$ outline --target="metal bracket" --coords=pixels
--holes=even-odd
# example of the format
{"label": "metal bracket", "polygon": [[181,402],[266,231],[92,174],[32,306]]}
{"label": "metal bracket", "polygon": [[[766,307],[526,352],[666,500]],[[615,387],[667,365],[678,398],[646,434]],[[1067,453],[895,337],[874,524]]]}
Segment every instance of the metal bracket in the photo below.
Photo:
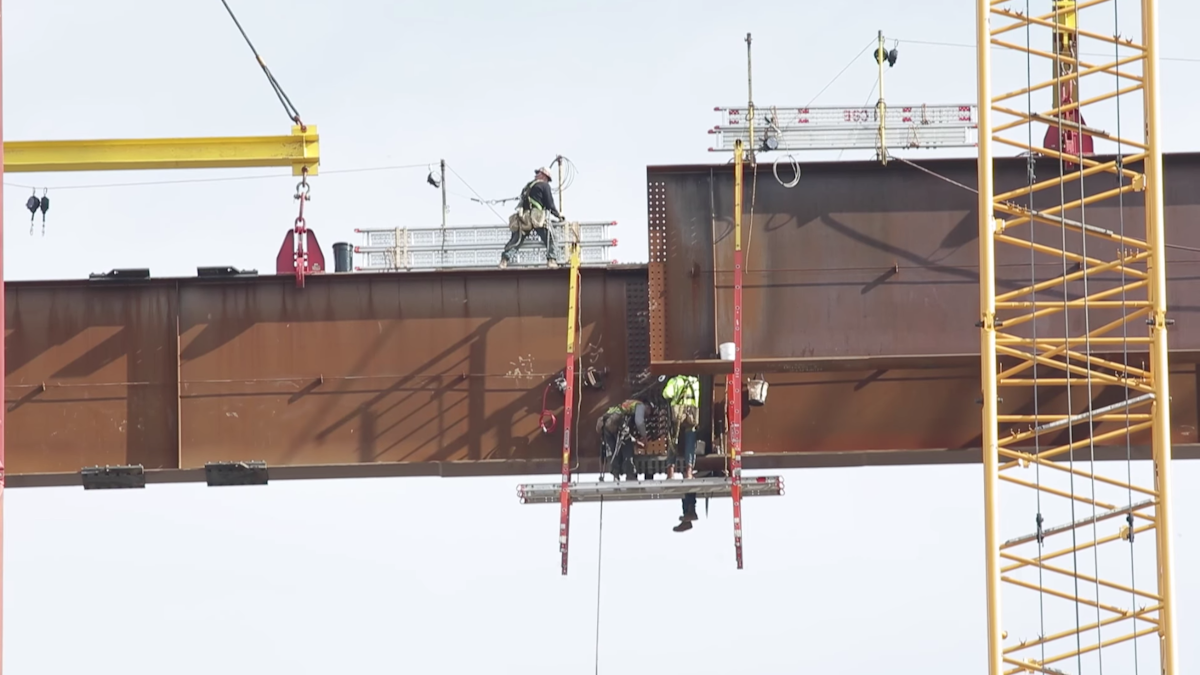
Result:
{"label": "metal bracket", "polygon": [[[1120,507],[1100,513],[1093,517],[1082,518],[1074,522],[1047,528],[1042,528],[1040,536],[1043,540],[1052,535],[1064,533],[1083,526],[1113,518],[1122,515],[1130,515],[1135,512],[1155,505],[1155,499],[1149,499],[1124,507]],[[1038,540],[1039,535],[1036,533],[1017,537],[1006,541],[999,547],[1003,550]]]}
{"label": "metal bracket", "polygon": [[253,460],[254,461],[209,463],[205,465],[206,482],[209,487],[228,486],[268,485],[269,473],[265,461]]}
{"label": "metal bracket", "polygon": [[82,484],[85,490],[102,489],[117,489],[144,488],[146,484],[144,469],[143,465],[88,467],[80,471]]}

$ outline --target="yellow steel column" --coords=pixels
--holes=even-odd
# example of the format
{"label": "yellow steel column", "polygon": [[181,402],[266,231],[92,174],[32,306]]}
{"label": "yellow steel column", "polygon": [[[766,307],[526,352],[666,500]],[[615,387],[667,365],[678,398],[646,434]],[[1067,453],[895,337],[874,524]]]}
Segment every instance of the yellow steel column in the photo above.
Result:
{"label": "yellow steel column", "polygon": [[1158,23],[1158,0],[1143,0],[1143,39],[1147,52],[1144,60],[1146,151],[1145,169],[1147,186],[1146,203],[1146,228],[1149,247],[1150,299],[1152,303],[1150,322],[1151,343],[1150,352],[1155,399],[1153,408],[1152,447],[1156,486],[1159,497],[1157,509],[1157,533],[1159,594],[1163,602],[1159,617],[1159,633],[1163,675],[1177,675],[1178,646],[1174,634],[1176,619],[1174,596],[1173,552],[1170,503],[1172,447],[1170,432],[1170,401],[1167,314],[1166,260],[1163,183],[1163,164],[1159,133],[1160,118],[1158,85],[1160,58],[1157,47]]}
{"label": "yellow steel column", "polygon": [[977,0],[977,82],[979,115],[978,196],[980,323],[982,421],[982,450],[984,510],[985,576],[987,623],[988,675],[1002,675],[1001,610],[998,493],[998,435],[997,408],[998,402],[995,310],[995,254],[993,200],[993,173],[991,95],[991,52],[989,29],[990,0]]}
{"label": "yellow steel column", "polygon": [[[977,0],[979,119],[980,316],[989,674],[1052,673],[1136,672],[1135,661],[1148,672],[1179,675],[1170,520],[1171,456],[1162,152],[1160,147],[1156,0],[1140,0],[1141,16],[1119,11],[1115,0]],[[1025,62],[1002,83],[991,82],[990,50],[1001,49]],[[1134,447],[1152,447],[1154,475],[1138,473],[1133,461]],[[996,160],[992,150],[1001,146],[1027,156]],[[1104,132],[1082,125],[1088,114],[1106,120]],[[1044,146],[1065,133],[1072,140],[1056,150]],[[1122,461],[1097,462],[1101,449]],[[1084,151],[1088,134],[1095,145],[1095,155]],[[1109,54],[1080,62],[1079,53]],[[1053,79],[1032,81],[1040,71]],[[1109,109],[1094,115],[1098,102]]]}

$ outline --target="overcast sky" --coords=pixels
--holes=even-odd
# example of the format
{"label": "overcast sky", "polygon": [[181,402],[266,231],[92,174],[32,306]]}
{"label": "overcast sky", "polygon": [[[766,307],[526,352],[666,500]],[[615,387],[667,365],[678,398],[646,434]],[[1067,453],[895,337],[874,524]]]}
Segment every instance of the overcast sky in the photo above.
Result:
{"label": "overcast sky", "polygon": [[[619,220],[620,260],[645,261],[645,165],[726,160],[707,153],[716,107],[745,99],[744,34],[755,36],[755,99],[761,105],[805,105],[848,64],[816,103],[855,106],[874,101],[875,64],[860,52],[880,29],[899,42],[900,60],[886,80],[890,104],[974,103],[974,3],[960,2],[756,3],[750,6],[704,0],[534,3],[230,0],[246,29],[301,112],[322,134],[322,175],[314,178],[308,221],[325,245],[352,238],[354,228],[438,223],[438,193],[424,183],[426,168],[444,157],[452,167],[450,224],[499,224],[499,216],[469,200],[513,195],[536,167],[565,154],[580,170],[563,208],[573,220]],[[134,675],[487,672],[527,675],[594,671],[599,508],[577,507],[570,577],[558,576],[556,508],[517,505],[514,478],[332,481],[225,490],[189,485],[94,495],[75,488],[10,490],[6,512],[5,661],[12,675],[69,672]],[[608,505],[603,519],[600,672],[799,672],[872,675],[902,667],[933,675],[980,673],[985,669],[980,470],[960,467],[788,472],[788,496],[746,504],[746,571],[734,570],[729,503],[716,503],[692,533],[673,534],[677,502]],[[218,0],[178,3],[143,0],[10,0],[4,4],[4,129],[9,140],[283,134],[291,126]],[[294,178],[266,171],[5,175],[5,267],[7,279],[77,278],[118,267],[150,267],[154,275],[192,275],[200,264],[268,270],[295,215]],[[1199,65],[1193,32],[1200,9],[1178,0],[1162,4],[1164,133],[1170,151],[1198,150],[1193,123]],[[1179,636],[1199,634],[1200,558],[1200,468],[1176,466],[1176,524]],[[32,187],[48,187],[52,203],[45,234],[31,234],[23,204]],[[1005,530],[1020,532],[1033,507],[1017,501]],[[1200,642],[1182,647],[1184,672],[1200,667]],[[1019,606],[1014,615],[1037,621],[1037,606]],[[1121,0],[1121,12],[1137,16],[1137,3]]]}

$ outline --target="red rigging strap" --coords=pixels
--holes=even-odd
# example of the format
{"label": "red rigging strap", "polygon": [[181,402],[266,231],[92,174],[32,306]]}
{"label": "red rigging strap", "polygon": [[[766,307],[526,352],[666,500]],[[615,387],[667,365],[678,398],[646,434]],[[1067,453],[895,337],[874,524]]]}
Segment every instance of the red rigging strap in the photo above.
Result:
{"label": "red rigging strap", "polygon": [[738,570],[743,569],[741,458],[742,434],[742,400],[741,393],[742,371],[742,310],[743,256],[741,237],[744,180],[743,175],[743,147],[740,141],[735,146],[734,244],[733,339],[735,350],[733,364],[733,373],[729,377],[727,389],[730,403],[729,436],[730,471],[732,482],[735,556]]}
{"label": "red rigging strap", "polygon": [[567,347],[565,375],[566,381],[563,420],[562,470],[560,492],[560,518],[559,539],[561,559],[561,573],[565,576],[568,572],[569,534],[571,498],[570,492],[571,474],[571,438],[573,426],[575,395],[575,375],[577,358],[579,322],[578,320],[580,275],[580,249],[577,237],[573,237],[568,227],[568,248],[570,252],[569,289],[567,332]]}

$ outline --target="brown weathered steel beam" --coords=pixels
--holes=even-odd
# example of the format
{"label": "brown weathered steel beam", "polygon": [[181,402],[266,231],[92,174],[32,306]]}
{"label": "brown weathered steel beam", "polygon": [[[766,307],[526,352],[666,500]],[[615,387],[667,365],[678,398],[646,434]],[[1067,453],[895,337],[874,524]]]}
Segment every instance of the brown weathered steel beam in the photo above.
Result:
{"label": "brown weathered steel beam", "polygon": [[[286,277],[117,281],[16,282],[6,285],[8,477],[11,485],[73,484],[83,466],[143,464],[150,483],[201,479],[208,462],[265,460],[275,479],[372,475],[511,475],[555,470],[558,442],[538,430],[544,392],[560,368],[566,273],[552,270],[316,275],[302,292]],[[978,367],[973,361],[975,290],[971,201],[959,188],[898,164],[807,165],[800,186],[789,191],[763,175],[748,240],[747,369],[770,373],[769,405],[750,409],[743,430],[749,468],[928,463],[978,460]],[[650,372],[699,372],[706,392],[724,365],[715,359],[725,309],[713,295],[727,268],[712,246],[727,234],[720,218],[730,207],[723,167],[653,169],[650,264],[583,271],[583,365],[610,371],[605,392],[584,391],[578,451],[584,469],[600,453],[593,425],[598,413],[643,386]],[[1200,218],[1200,199],[1191,187],[1200,177],[1200,155],[1176,155],[1167,159],[1168,240],[1177,246],[1171,266],[1174,330],[1172,361],[1173,439],[1182,452],[1198,443],[1196,351],[1200,349],[1200,308],[1187,300],[1200,292],[1200,231],[1173,225]],[[1084,397],[1043,390],[1041,412],[1080,412]],[[938,160],[926,164],[955,180],[973,181],[973,161]],[[1018,415],[1032,403],[1006,390],[1005,414]],[[1122,392],[1096,386],[1095,405],[1111,404]],[[704,428],[719,424],[719,406],[701,411]],[[1116,214],[1098,209],[1088,219],[1113,227]],[[1023,177],[1023,161],[1000,167],[1012,181]],[[561,411],[561,397],[552,390],[545,396],[551,413]],[[1012,259],[1014,285],[1029,265]],[[1098,453],[1123,457],[1124,447],[1099,447]]]}
{"label": "brown weathered steel beam", "polygon": [[[477,477],[500,476],[556,475],[561,473],[560,461],[548,460],[500,460],[400,463],[384,463],[275,467],[270,470],[270,480],[301,480],[410,477]],[[751,455],[744,457],[744,468],[751,470],[774,471],[788,469],[955,465],[980,463],[980,448],[910,451],[879,450],[875,451],[826,453],[808,452]],[[11,477],[7,486],[21,488],[79,486],[81,482],[79,473],[56,473],[52,474],[21,474]],[[204,469],[163,469],[146,471],[146,484],[202,483],[206,481]],[[1095,461],[1126,461],[1126,447],[1103,447],[1096,450]],[[1200,443],[1176,444],[1173,449],[1174,458],[1182,460],[1200,459]],[[1149,460],[1151,455],[1149,446],[1133,446],[1128,455],[1135,461]],[[595,460],[587,460],[579,467],[581,474],[596,473],[599,467]],[[1080,450],[1075,456],[1075,461],[1088,461],[1091,455]],[[1065,455],[1055,461],[1066,461]]]}
{"label": "brown weathered steel beam", "polygon": [[[561,272],[526,271],[316,276],[302,293],[286,278],[149,280],[144,282],[18,282],[8,286],[9,436],[11,485],[75,484],[83,466],[143,464],[151,482],[203,479],[204,463],[264,459],[274,479],[398,475],[503,475],[547,472],[556,465],[557,442],[537,429],[545,385],[557,372],[558,335],[566,312]],[[913,360],[894,357],[824,359],[821,369],[804,359],[780,359],[784,372],[772,374],[769,406],[749,409],[744,426],[751,468],[963,462],[977,444],[978,373],[970,357],[947,355]],[[590,467],[599,453],[590,420],[637,388],[650,368],[646,267],[583,271],[584,364],[611,371],[605,392],[584,392],[581,466]],[[1177,443],[1196,443],[1196,370],[1190,354],[1180,353],[1173,382]],[[547,397],[552,413],[562,409],[553,390]],[[1063,404],[1048,393],[1043,407]]]}
{"label": "brown weathered steel beam", "polygon": [[[197,469],[212,461],[265,460],[269,466],[444,462],[551,458],[559,444],[537,428],[546,386],[560,370],[560,336],[565,318],[565,271],[533,271],[320,275],[300,292],[283,277],[141,281],[18,282],[8,285],[8,475],[73,473],[86,466],[139,464],[150,470]],[[626,301],[645,297],[645,268],[584,269],[581,303],[583,364],[612,372],[604,392],[583,392],[580,450],[585,457],[598,454],[597,440],[587,430],[599,411],[629,395],[628,361],[650,365],[645,341],[628,349]],[[552,413],[561,411],[561,395],[551,390],[545,398]]]}
{"label": "brown weathered steel beam", "polygon": [[[743,360],[744,372],[765,374],[786,373],[866,371],[905,369],[928,369],[961,368],[979,362],[979,354],[949,354],[942,355],[863,357],[838,357],[748,358]],[[732,373],[732,362],[715,359],[697,359],[673,361],[652,361],[651,368],[652,373],[671,376],[683,374],[700,375],[726,375]]]}
{"label": "brown weathered steel beam", "polygon": [[[775,181],[769,164],[761,164],[756,187],[747,187],[745,225],[744,358],[760,359],[910,356],[971,353],[977,349],[977,270],[975,197],[976,163],[974,159],[930,159],[919,163],[943,179],[900,162],[836,162],[804,164],[802,181],[792,190]],[[664,350],[655,362],[716,358],[718,343],[731,340],[732,247],[723,244],[732,228],[733,175],[730,166],[666,166],[647,168],[647,184],[657,186],[657,211],[663,221],[662,248],[669,252],[662,271],[664,303],[651,306],[651,320],[662,326]],[[1172,154],[1165,159],[1167,240],[1172,249],[1169,267],[1174,348],[1200,350],[1200,307],[1188,299],[1200,296],[1200,230],[1189,225],[1200,220],[1200,198],[1193,187],[1200,181],[1200,153]],[[1065,216],[1136,236],[1142,225],[1140,192],[1126,195],[1124,219],[1115,199]],[[998,264],[1014,289],[1031,283],[1031,255],[1008,246]],[[996,162],[996,185],[1018,187],[1027,183],[1027,160],[1013,156]],[[1062,274],[1061,262],[1039,254],[1036,274],[1038,281]],[[1114,260],[1115,242],[1088,239],[1088,256]],[[1104,173],[1086,180],[1087,195],[1116,187],[1115,177]],[[1060,245],[1061,230],[1036,225],[1035,241]],[[1062,334],[1062,319],[1039,323],[1040,338]],[[1057,189],[1039,193],[1036,209],[1061,200]],[[1071,312],[1072,334],[1081,333],[1083,313]],[[1046,179],[1055,167],[1048,162],[1035,165],[1036,174]],[[1011,235],[1026,240],[1030,228],[1014,228]],[[714,274],[719,293],[702,288]],[[1075,234],[1067,244],[1079,253],[1080,237]],[[1104,320],[1105,310],[1093,310],[1094,320]],[[1066,202],[1079,198],[1068,190]]]}

